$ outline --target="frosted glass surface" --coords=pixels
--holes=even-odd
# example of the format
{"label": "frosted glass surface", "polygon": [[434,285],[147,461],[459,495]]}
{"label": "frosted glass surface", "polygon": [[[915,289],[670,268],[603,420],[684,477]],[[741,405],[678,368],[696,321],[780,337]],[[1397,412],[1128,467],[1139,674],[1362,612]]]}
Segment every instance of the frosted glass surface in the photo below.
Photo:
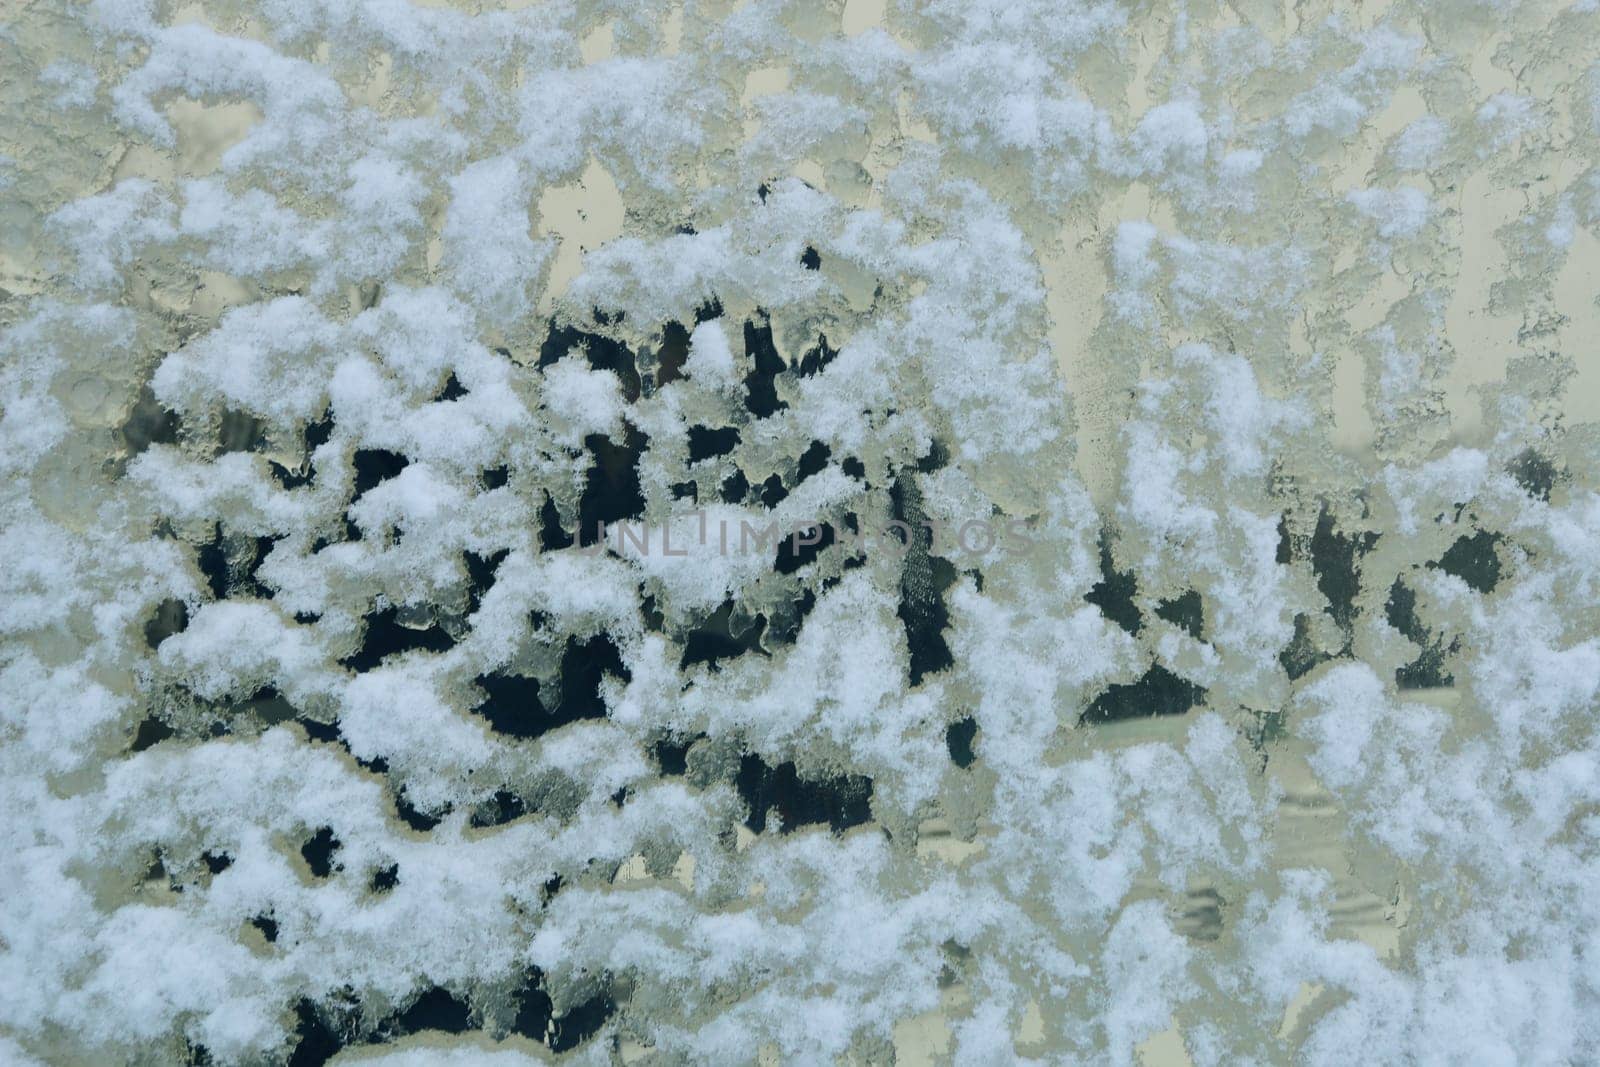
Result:
{"label": "frosted glass surface", "polygon": [[3,1064],[1120,1064],[1574,1064],[1600,1062],[1600,15],[1596,3],[995,0],[412,2],[395,0],[27,0],[0,8],[0,1054]]}

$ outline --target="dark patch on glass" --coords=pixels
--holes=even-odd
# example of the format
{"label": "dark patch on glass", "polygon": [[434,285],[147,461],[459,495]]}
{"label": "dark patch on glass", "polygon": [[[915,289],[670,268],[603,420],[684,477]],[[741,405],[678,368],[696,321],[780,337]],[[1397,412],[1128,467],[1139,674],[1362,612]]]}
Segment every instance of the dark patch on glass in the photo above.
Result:
{"label": "dark patch on glass", "polygon": [[600,689],[603,677],[608,674],[619,677],[626,684],[633,676],[622,660],[619,649],[608,635],[598,634],[581,643],[574,637],[569,637],[561,664],[562,686],[562,699],[555,716],[567,721],[604,717],[606,711]]}
{"label": "dark patch on glass", "polygon": [[915,687],[927,676],[949,668],[955,662],[944,636],[950,617],[942,594],[955,582],[956,570],[948,560],[930,555],[928,538],[922,524],[923,516],[920,491],[913,478],[901,477],[890,488],[893,519],[910,527],[909,543],[904,549],[897,614],[905,629],[909,653],[908,672],[910,684]]}
{"label": "dark patch on glass", "polygon": [[473,614],[477,611],[483,597],[493,586],[498,567],[509,556],[509,549],[503,548],[486,557],[477,554],[469,550],[463,553],[463,560],[468,576],[468,595],[467,614]]}
{"label": "dark patch on glass", "polygon": [[324,723],[306,716],[301,716],[296,720],[305,732],[310,741],[322,743],[333,743],[343,745],[343,740],[337,723]]}
{"label": "dark patch on glass", "polygon": [[1090,705],[1081,716],[1080,723],[1097,724],[1138,718],[1179,715],[1202,703],[1206,695],[1205,689],[1179,677],[1159,664],[1152,664],[1145,674],[1135,683],[1110,685]]}
{"label": "dark patch on glass", "polygon": [[284,723],[291,720],[298,715],[294,707],[275,685],[265,685],[257,689],[240,705],[240,709],[249,709],[252,716],[271,723]]}
{"label": "dark patch on glass", "polygon": [[1197,639],[1201,638],[1204,626],[1204,614],[1202,598],[1198,591],[1189,590],[1178,597],[1160,602],[1154,611],[1157,616],[1179,627]]}
{"label": "dark patch on glass", "polygon": [[657,765],[661,774],[665,776],[681,776],[686,773],[688,751],[703,734],[681,739],[675,736],[669,735],[654,741],[650,747],[650,755]]}
{"label": "dark patch on glass", "polygon": [[151,863],[142,876],[142,881],[149,883],[166,881],[171,883],[160,847],[152,851]]}
{"label": "dark patch on glass", "polygon": [[600,634],[581,642],[575,637],[568,637],[560,668],[559,701],[552,710],[542,698],[539,680],[511,674],[480,675],[474,680],[487,698],[473,710],[485,718],[495,731],[514,737],[533,738],[558,727],[584,719],[604,718],[606,711],[600,686],[606,674],[618,676],[625,682],[631,680],[631,673],[622,661],[619,650],[607,635]]}
{"label": "dark patch on glass", "polygon": [[[779,539],[774,567],[778,574],[790,575],[816,560],[822,551],[834,543],[834,535],[830,525],[823,523],[798,535],[791,533]],[[815,543],[808,543],[810,538],[816,538]]]}
{"label": "dark patch on glass", "polygon": [[537,679],[508,674],[479,675],[474,682],[486,695],[486,699],[473,710],[485,718],[496,732],[515,737],[537,737],[548,729],[548,712],[539,698],[540,684]]}
{"label": "dark patch on glass", "polygon": [[201,573],[205,578],[214,598],[221,599],[227,595],[229,580],[229,565],[227,555],[224,548],[220,524],[216,524],[212,540],[200,546],[197,551],[197,565]]}
{"label": "dark patch on glass", "polygon": [[302,437],[303,445],[308,455],[331,439],[335,426],[331,407],[324,410],[323,414],[316,419],[308,422],[302,431]]}
{"label": "dark patch on glass", "polygon": [[968,716],[949,724],[946,729],[946,744],[950,759],[959,768],[966,769],[974,763],[977,757],[973,746],[978,730],[978,725],[973,717]]}
{"label": "dark patch on glass", "polygon": [[803,826],[827,823],[835,834],[867,821],[871,815],[872,780],[866,776],[845,774],[814,780],[801,779],[792,760],[771,768],[757,754],[746,754],[741,759],[735,785],[749,812],[744,824],[754,833],[764,833],[770,813],[775,812],[781,821],[781,833],[787,833]]}
{"label": "dark patch on glass", "polygon": [[[375,774],[386,775],[390,771],[387,762],[383,757],[375,757],[371,759],[366,759],[359,757],[354,757],[358,766]],[[347,742],[342,742],[348,752],[349,747]]]}
{"label": "dark patch on glass", "polygon": [[1414,642],[1423,643],[1427,635],[1427,629],[1421,622],[1415,611],[1416,595],[1398,576],[1392,585],[1385,606],[1386,619],[1390,625]]}
{"label": "dark patch on glass", "polygon": [[1319,590],[1327,600],[1329,614],[1347,634],[1351,631],[1355,616],[1355,601],[1360,591],[1359,557],[1370,551],[1380,536],[1374,532],[1344,534],[1337,531],[1332,513],[1324,501],[1310,544],[1311,562]]}
{"label": "dark patch on glass", "polygon": [[1454,685],[1454,679],[1445,666],[1448,657],[1454,650],[1454,644],[1449,648],[1431,634],[1416,612],[1416,593],[1397,577],[1391,587],[1385,606],[1386,618],[1389,624],[1422,649],[1414,661],[1396,669],[1396,685],[1402,689],[1430,688]]}
{"label": "dark patch on glass", "polygon": [[761,637],[766,625],[765,616],[758,615],[751,619],[735,613],[735,605],[731,599],[724,602],[708,617],[684,636],[680,671],[698,663],[705,663],[715,669],[721,660],[733,658],[752,652],[767,655],[761,644]]}
{"label": "dark patch on glass", "polygon": [[172,635],[184,632],[188,623],[188,610],[184,601],[174,598],[167,598],[160,602],[143,628],[146,643],[151,648],[158,648],[162,642]]}
{"label": "dark patch on glass", "polygon": [[536,967],[525,972],[522,984],[513,995],[518,1009],[511,1025],[511,1031],[542,1044],[547,1044],[552,1016],[552,1001],[543,987],[543,975]]}
{"label": "dark patch on glass", "polygon": [[442,821],[442,817],[428,814],[413,806],[405,795],[404,790],[394,792],[394,801],[397,817],[411,829],[420,832],[427,832],[432,830]]}
{"label": "dark patch on glass", "polygon": [[722,427],[714,428],[696,425],[688,428],[689,463],[694,463],[730,453],[736,448],[740,440],[739,430],[735,427]]}
{"label": "dark patch on glass", "polygon": [[525,814],[527,809],[522,798],[506,790],[499,790],[488,800],[478,805],[471,814],[470,823],[474,828],[487,828],[511,822]]}
{"label": "dark patch on glass", "polygon": [[1458,538],[1438,561],[1427,564],[1461,579],[1471,588],[1480,593],[1491,593],[1498,583],[1502,570],[1496,547],[1502,536],[1483,530]]}
{"label": "dark patch on glass", "polygon": [[342,847],[342,843],[335,837],[331,827],[322,826],[301,847],[300,852],[313,876],[319,878],[326,878],[336,869],[341,869],[333,862],[332,855]]}
{"label": "dark patch on glass", "polygon": [[817,344],[806,351],[802,356],[795,370],[799,377],[809,377],[818,373],[835,359],[839,352],[830,346],[825,335],[819,335]]}
{"label": "dark patch on glass", "polygon": [[1397,689],[1406,690],[1453,686],[1454,678],[1446,666],[1448,658],[1456,649],[1458,643],[1454,641],[1447,648],[1439,642],[1433,642],[1423,647],[1416,660],[1397,669],[1395,674]]}
{"label": "dark patch on glass", "polygon": [[[555,325],[552,319],[549,332],[540,349],[537,366],[542,369],[553,364],[576,348],[580,349],[592,370],[610,370],[618,377],[624,399],[630,403],[640,398],[641,384],[635,356],[623,343],[599,334],[589,333],[575,327]],[[595,320],[602,325],[610,325],[621,320],[621,313],[611,319],[596,308]]]}
{"label": "dark patch on glass", "polygon": [[934,439],[930,442],[929,451],[917,460],[916,469],[919,473],[927,474],[935,472],[947,466],[950,458],[949,450],[939,439]]}
{"label": "dark patch on glass", "polygon": [[471,1028],[471,1012],[468,1004],[440,986],[433,986],[420,994],[402,1011],[379,1024],[368,1043],[385,1043],[404,1035],[428,1031],[463,1033]]}
{"label": "dark patch on glass", "polygon": [[779,604],[774,608],[764,636],[773,643],[785,645],[792,644],[797,639],[804,622],[816,604],[816,595],[810,588],[803,589],[798,599]]}
{"label": "dark patch on glass", "polygon": [[297,1022],[295,1033],[297,1038],[295,1046],[286,1062],[286,1067],[322,1067],[346,1046],[345,1040],[338,1030],[325,1019],[315,1003],[308,998],[301,998],[296,1005],[295,1011]]}
{"label": "dark patch on glass", "polygon": [[548,552],[570,547],[574,542],[572,535],[564,528],[558,508],[552,496],[546,491],[539,513],[540,523],[538,535],[541,549]]}
{"label": "dark patch on glass", "polygon": [[224,411],[220,420],[217,454],[255,451],[265,447],[264,422],[245,412],[230,409]]}
{"label": "dark patch on glass", "polygon": [[1289,643],[1280,652],[1278,658],[1290,681],[1297,680],[1329,657],[1318,648],[1312,638],[1310,619],[1305,613],[1297,613],[1294,619],[1294,635]]}
{"label": "dark patch on glass", "polygon": [[266,915],[257,915],[250,920],[250,925],[259,931],[268,943],[275,943],[278,935],[278,924],[274,919]]}
{"label": "dark patch on glass", "polygon": [[369,889],[375,893],[387,893],[399,884],[399,865],[396,863],[374,871],[369,882]]}
{"label": "dark patch on glass", "polygon": [[683,369],[686,363],[690,346],[690,332],[678,322],[669,322],[664,326],[661,344],[656,353],[656,367],[654,379],[656,385],[663,386],[685,376]]}
{"label": "dark patch on glass", "polygon": [[142,752],[165,740],[175,737],[175,732],[168,724],[153,716],[148,716],[139,723],[130,747],[131,752]]}
{"label": "dark patch on glass", "polygon": [[759,496],[763,505],[769,509],[777,507],[788,495],[788,491],[779,475],[773,474],[763,482]]}
{"label": "dark patch on glass", "polygon": [[[584,1001],[572,1007],[560,1016],[554,1015],[553,1002],[544,987],[543,975],[534,967],[526,972],[521,988],[514,995],[519,1008],[511,1027],[514,1032],[544,1045],[559,1054],[574,1050],[595,1035],[616,1012],[616,1007],[608,988],[600,988]],[[610,985],[602,979],[602,986]]]}
{"label": "dark patch on glass", "polygon": [[777,396],[776,378],[786,369],[786,364],[776,350],[769,322],[758,326],[752,321],[746,321],[744,328],[745,353],[753,362],[753,370],[745,377],[746,396],[745,407],[758,419],[766,418],[789,406]]}
{"label": "dark patch on glass", "polygon": [[813,440],[811,444],[799,459],[795,484],[797,485],[813,475],[818,473],[825,469],[831,457],[831,451],[826,445],[819,441]]}
{"label": "dark patch on glass", "polygon": [[269,472],[283,489],[294,489],[310,483],[313,479],[314,473],[311,463],[308,459],[301,464],[297,470],[292,471],[275,460],[268,460]]}
{"label": "dark patch on glass", "polygon": [[602,991],[570,1009],[565,1013],[550,1020],[547,1044],[556,1054],[574,1050],[596,1034],[616,1011],[616,1006],[609,993]]}
{"label": "dark patch on glass", "polygon": [[1084,597],[1085,601],[1099,608],[1106,618],[1132,635],[1137,635],[1142,627],[1142,614],[1134,600],[1137,590],[1137,581],[1132,571],[1117,572],[1113,561],[1109,531],[1102,529],[1098,538],[1101,578]]}
{"label": "dark patch on glass", "polygon": [[453,370],[448,376],[441,390],[434,398],[434,402],[447,402],[456,400],[467,395],[469,391],[460,383]]}
{"label": "dark patch on glass", "polygon": [[1545,456],[1530,448],[1522,452],[1508,463],[1507,471],[1527,495],[1535,499],[1549,501],[1553,488],[1562,477],[1555,464]]}
{"label": "dark patch on glass", "polygon": [[452,647],[456,641],[436,623],[424,628],[415,628],[399,623],[399,607],[390,606],[365,616],[363,641],[357,652],[340,661],[342,665],[359,673],[373,668],[389,656],[417,651],[442,652]]}
{"label": "dark patch on glass", "polygon": [[648,443],[646,436],[630,426],[621,445],[614,444],[607,435],[589,435],[584,441],[594,460],[586,475],[585,487],[579,502],[579,544],[588,545],[596,543],[599,522],[612,523],[636,516],[644,510],[645,502],[638,472],[638,462]]}
{"label": "dark patch on glass", "polygon": [[[518,1009],[510,1027],[513,1032],[544,1045],[558,1054],[574,1050],[597,1033],[615,1012],[616,1007],[608,988],[601,988],[587,999],[559,1016],[554,1015],[553,1003],[545,988],[544,975],[536,968],[529,968],[513,997]],[[602,986],[610,985],[602,979]]]}
{"label": "dark patch on glass", "polygon": [[742,470],[735,470],[733,474],[724,480],[720,488],[720,495],[723,502],[731,504],[741,503],[749,493],[749,484]]}
{"label": "dark patch on glass", "polygon": [[147,384],[141,391],[129,414],[119,429],[129,455],[137,455],[145,451],[153,444],[176,445],[182,425],[179,417],[175,412],[165,408],[156,400],[150,388]]}
{"label": "dark patch on glass", "polygon": [[352,498],[353,502],[378,485],[400,474],[409,464],[407,457],[392,451],[381,449],[357,449],[353,455],[354,480]]}
{"label": "dark patch on glass", "polygon": [[653,595],[646,594],[641,597],[640,608],[640,613],[646,629],[652,632],[664,632],[665,616],[659,609]]}

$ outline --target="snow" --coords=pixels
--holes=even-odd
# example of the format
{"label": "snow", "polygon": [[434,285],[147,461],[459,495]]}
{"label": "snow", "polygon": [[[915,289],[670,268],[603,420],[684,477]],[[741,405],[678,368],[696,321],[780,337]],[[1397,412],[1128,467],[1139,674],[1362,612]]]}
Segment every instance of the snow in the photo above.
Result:
{"label": "snow", "polygon": [[[492,11],[387,0],[246,0],[222,9],[101,0],[56,11],[27,6],[0,30],[21,123],[5,134],[0,276],[0,882],[0,1061],[287,1063],[315,1019],[344,1044],[335,1062],[913,1062],[916,1046],[965,1062],[1145,1062],[1177,1043],[1192,1063],[1575,1063],[1600,1059],[1600,818],[1600,492],[1589,356],[1598,183],[1593,4],[1537,19],[1518,7],[1174,11],[1046,0],[825,5],[540,4]],[[466,1009],[465,1030],[403,1032],[444,993]],[[551,225],[552,199],[572,200],[577,228]],[[1006,531],[977,549],[954,533]]]}

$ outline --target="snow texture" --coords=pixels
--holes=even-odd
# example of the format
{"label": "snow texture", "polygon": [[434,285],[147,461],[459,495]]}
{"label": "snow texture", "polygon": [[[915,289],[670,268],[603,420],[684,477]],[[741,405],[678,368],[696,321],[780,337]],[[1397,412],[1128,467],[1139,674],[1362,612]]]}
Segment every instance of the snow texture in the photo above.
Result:
{"label": "snow texture", "polygon": [[1092,0],[415,3],[410,0],[39,0],[0,11],[0,1062],[25,1064],[634,1063],[1574,1064],[1600,1061],[1600,15],[1595,4],[1472,2],[1122,5]]}

